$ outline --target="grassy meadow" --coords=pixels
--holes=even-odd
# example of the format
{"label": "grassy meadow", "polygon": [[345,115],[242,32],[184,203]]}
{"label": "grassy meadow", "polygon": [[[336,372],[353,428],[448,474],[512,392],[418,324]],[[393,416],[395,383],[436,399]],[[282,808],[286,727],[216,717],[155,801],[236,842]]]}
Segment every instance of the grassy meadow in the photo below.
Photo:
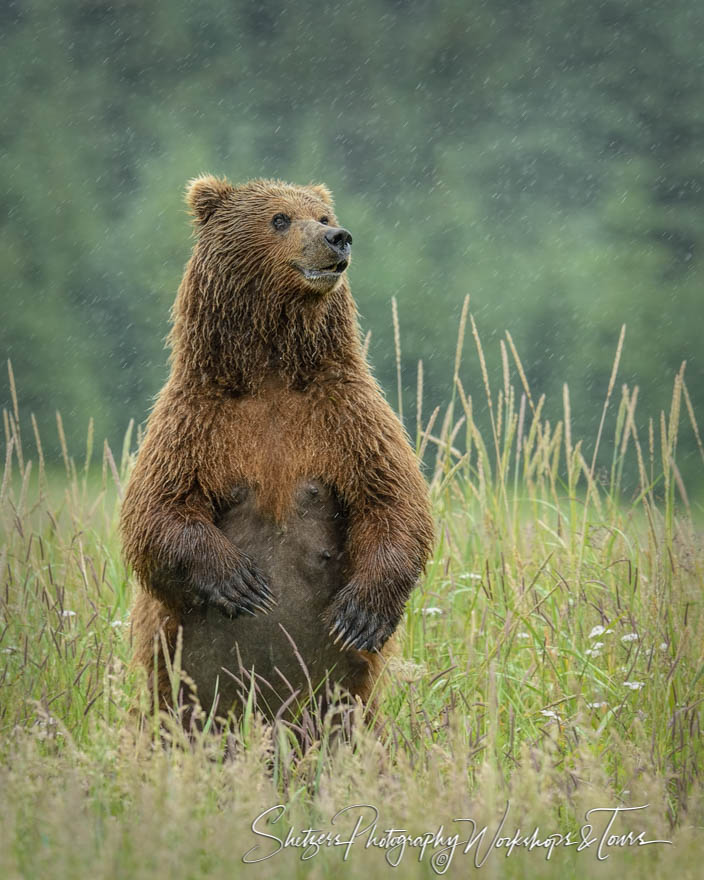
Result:
{"label": "grassy meadow", "polygon": [[[411,431],[431,486],[439,538],[434,558],[408,606],[400,652],[388,665],[379,739],[357,724],[353,744],[329,745],[330,719],[319,719],[319,735],[303,755],[285,723],[270,728],[249,710],[227,734],[207,729],[188,742],[175,718],[150,719],[143,679],[130,665],[129,610],[136,582],[121,560],[117,528],[120,501],[138,437],[128,431],[122,451],[102,447],[89,434],[86,451],[64,450],[63,470],[45,466],[39,436],[20,436],[18,402],[10,372],[14,406],[4,413],[5,458],[0,487],[0,877],[185,878],[381,876],[396,876],[576,877],[702,876],[704,857],[704,740],[704,647],[702,518],[680,477],[675,458],[679,432],[694,433],[704,468],[704,450],[683,371],[676,377],[669,412],[640,414],[637,389],[620,385],[617,368],[625,339],[619,340],[597,437],[572,436],[569,390],[564,388],[562,421],[551,425],[542,415],[540,389],[529,388],[510,334],[500,342],[503,370],[489,377],[479,336],[465,303],[447,407],[431,413],[422,411],[423,371],[418,365],[418,421]],[[482,366],[484,388],[463,388],[460,352],[470,347]],[[303,838],[310,827],[352,842],[333,846]],[[489,408],[490,429],[481,433],[472,415],[480,400]],[[638,474],[638,485],[625,487],[624,467]],[[597,466],[597,453],[610,451],[611,467]]]}

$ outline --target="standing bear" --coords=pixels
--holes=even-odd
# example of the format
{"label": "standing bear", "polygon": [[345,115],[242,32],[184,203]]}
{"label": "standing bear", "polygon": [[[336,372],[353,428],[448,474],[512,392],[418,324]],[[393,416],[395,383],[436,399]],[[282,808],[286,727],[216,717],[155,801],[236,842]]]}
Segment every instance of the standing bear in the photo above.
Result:
{"label": "standing bear", "polygon": [[164,648],[173,656],[182,627],[181,667],[195,683],[201,704],[207,712],[216,700],[220,716],[237,707],[253,686],[259,708],[271,717],[332,680],[363,703],[369,700],[408,597],[432,551],[433,531],[427,488],[406,435],[371,374],[362,349],[356,311],[346,278],[353,236],[337,224],[330,192],[322,185],[295,186],[272,180],[257,180],[238,186],[208,175],[190,181],[186,196],[198,235],[172,310],[170,375],[153,408],[123,502],[121,528],[125,559],[133,566],[141,587],[131,616],[135,654],[157,688],[162,708],[173,700]]}

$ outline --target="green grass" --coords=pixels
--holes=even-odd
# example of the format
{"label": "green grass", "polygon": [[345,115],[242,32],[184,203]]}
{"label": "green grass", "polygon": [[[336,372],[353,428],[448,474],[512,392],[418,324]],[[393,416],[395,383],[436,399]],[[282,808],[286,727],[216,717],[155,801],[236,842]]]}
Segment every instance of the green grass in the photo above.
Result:
{"label": "green grass", "polygon": [[[288,826],[350,832],[355,819],[346,813],[332,826],[331,817],[341,808],[363,803],[379,809],[377,839],[387,827],[468,836],[466,817],[489,827],[479,852],[484,855],[508,801],[511,805],[501,835],[563,833],[577,840],[589,808],[648,807],[615,819],[611,833],[643,832],[646,839],[670,839],[673,845],[611,846],[597,859],[597,847],[556,847],[547,861],[545,849],[493,849],[480,871],[487,877],[563,877],[660,876],[666,871],[698,879],[704,854],[703,758],[704,636],[701,510],[689,500],[675,463],[679,429],[699,433],[682,372],[676,380],[670,410],[637,427],[637,389],[616,388],[620,340],[603,412],[617,412],[615,435],[607,437],[602,424],[588,460],[570,430],[569,391],[564,392],[562,421],[552,426],[541,417],[543,401],[529,389],[510,335],[501,344],[503,368],[496,392],[483,372],[492,430],[483,437],[473,418],[474,403],[460,383],[465,307],[448,410],[419,417],[414,439],[427,462],[439,537],[435,557],[407,609],[402,653],[389,664],[382,740],[357,725],[354,744],[330,748],[325,737],[302,755],[284,725],[273,730],[252,714],[228,734],[205,733],[188,743],[173,718],[140,727],[140,713],[150,702],[139,673],[129,668],[129,607],[136,585],[121,561],[117,529],[120,496],[131,465],[129,436],[117,461],[106,447],[97,471],[91,450],[78,465],[65,450],[64,472],[46,470],[38,444],[18,437],[18,408],[5,413],[6,461],[0,491],[0,516],[4,533],[0,565],[0,877],[86,877],[387,876],[400,851],[354,843],[345,862],[343,847],[322,847],[317,855],[290,848],[254,866],[241,859],[256,844],[260,856],[277,847],[249,826],[262,810],[284,803],[287,814],[266,832],[284,837]],[[434,877],[432,846],[419,861],[418,849],[406,848],[397,877]],[[447,868],[448,876],[465,876],[476,868],[460,844]],[[628,459],[634,459],[640,484],[626,491],[621,474]],[[596,446],[613,451],[611,468],[598,469]],[[597,839],[607,822],[603,813],[591,818]],[[483,351],[472,320],[472,336],[483,367]],[[417,392],[422,404],[422,365]]]}

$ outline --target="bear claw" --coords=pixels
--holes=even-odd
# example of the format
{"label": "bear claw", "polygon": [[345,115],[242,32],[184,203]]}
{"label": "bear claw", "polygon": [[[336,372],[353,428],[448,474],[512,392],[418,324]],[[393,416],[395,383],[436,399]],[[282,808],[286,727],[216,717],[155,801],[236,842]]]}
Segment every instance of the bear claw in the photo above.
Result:
{"label": "bear claw", "polygon": [[365,609],[353,596],[338,601],[334,622],[330,630],[330,635],[335,646],[341,641],[340,650],[345,651],[354,648],[358,650],[372,651],[380,649],[396,629],[400,616]]}
{"label": "bear claw", "polygon": [[210,604],[227,617],[234,618],[244,613],[254,617],[258,613],[266,614],[276,606],[276,600],[263,576],[249,559],[242,561],[225,582],[215,582],[211,581],[206,584],[194,585],[195,591],[200,600]]}

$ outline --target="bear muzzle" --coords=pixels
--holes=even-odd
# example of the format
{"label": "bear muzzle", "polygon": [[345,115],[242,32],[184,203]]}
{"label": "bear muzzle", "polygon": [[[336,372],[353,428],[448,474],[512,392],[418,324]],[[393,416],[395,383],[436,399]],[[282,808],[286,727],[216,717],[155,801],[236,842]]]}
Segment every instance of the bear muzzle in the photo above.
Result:
{"label": "bear muzzle", "polygon": [[320,290],[332,288],[337,282],[348,267],[350,261],[352,237],[348,230],[338,227],[325,228],[324,233],[318,237],[305,248],[304,259],[294,264],[309,284]]}

